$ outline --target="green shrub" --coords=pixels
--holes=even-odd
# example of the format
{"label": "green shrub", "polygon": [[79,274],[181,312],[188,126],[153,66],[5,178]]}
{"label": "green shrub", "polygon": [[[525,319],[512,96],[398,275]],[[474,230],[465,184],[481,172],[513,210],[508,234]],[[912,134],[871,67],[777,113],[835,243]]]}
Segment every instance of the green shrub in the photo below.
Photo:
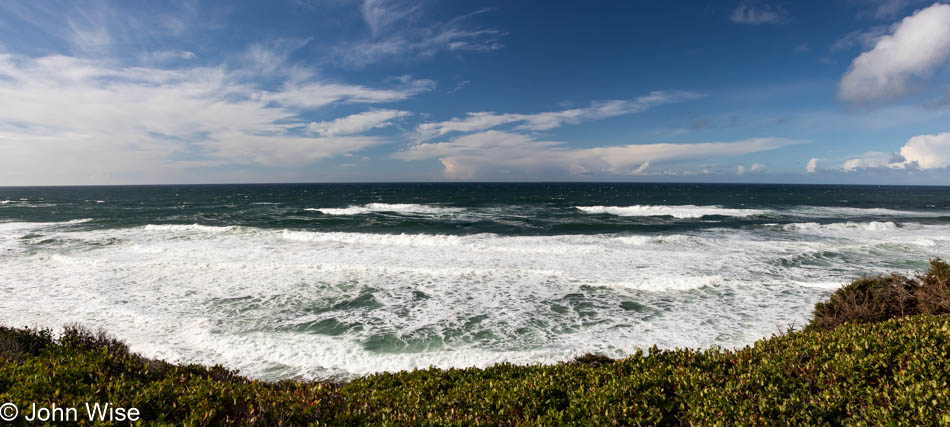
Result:
{"label": "green shrub", "polygon": [[0,401],[38,405],[79,406],[86,402],[110,402],[119,406],[139,408],[146,422],[194,425],[296,425],[314,423],[341,425],[461,425],[720,424],[950,424],[950,316],[921,315],[865,324],[848,324],[829,331],[794,332],[761,340],[754,345],[738,350],[649,350],[618,360],[590,356],[556,365],[521,366],[502,364],[484,369],[433,369],[371,375],[343,384],[328,382],[257,382],[223,368],[169,364],[109,350],[108,345],[94,347],[72,335],[48,341],[48,332],[1,328],[0,337],[37,342],[40,350],[17,361],[0,359]]}
{"label": "green shrub", "polygon": [[938,258],[930,261],[930,270],[913,278],[908,278],[895,274],[873,278],[861,278],[839,289],[830,297],[829,301],[816,304],[812,320],[806,329],[813,330],[827,330],[849,322],[877,322],[897,317],[921,314],[941,314],[950,313],[950,286],[947,281],[950,276],[950,265]]}
{"label": "green shrub", "polygon": [[926,314],[935,314],[950,313],[950,264],[940,260],[941,259],[931,260],[931,267],[926,274],[916,276],[921,286],[917,291],[918,305],[920,312]]}
{"label": "green shrub", "polygon": [[76,347],[89,350],[105,349],[108,353],[124,355],[129,353],[127,345],[111,336],[103,330],[92,331],[79,324],[67,324],[64,329],[59,341],[62,345],[67,346]]}
{"label": "green shrub", "polygon": [[20,360],[26,357],[39,355],[40,351],[53,344],[52,332],[47,329],[14,329],[0,326],[0,359]]}

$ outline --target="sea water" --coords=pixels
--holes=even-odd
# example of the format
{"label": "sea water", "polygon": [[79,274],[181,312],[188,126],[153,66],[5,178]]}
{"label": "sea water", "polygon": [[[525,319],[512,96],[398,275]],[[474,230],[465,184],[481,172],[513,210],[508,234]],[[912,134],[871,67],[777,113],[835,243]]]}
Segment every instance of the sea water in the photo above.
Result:
{"label": "sea water", "polygon": [[0,188],[0,325],[59,328],[71,322],[107,330],[144,356],[188,363],[221,364],[256,378],[349,378],[376,372],[435,367],[486,366],[497,363],[554,363],[592,352],[618,358],[647,347],[736,348],[807,321],[815,303],[858,276],[924,270],[930,257],[950,257],[950,187],[645,184],[287,184],[255,185]]}

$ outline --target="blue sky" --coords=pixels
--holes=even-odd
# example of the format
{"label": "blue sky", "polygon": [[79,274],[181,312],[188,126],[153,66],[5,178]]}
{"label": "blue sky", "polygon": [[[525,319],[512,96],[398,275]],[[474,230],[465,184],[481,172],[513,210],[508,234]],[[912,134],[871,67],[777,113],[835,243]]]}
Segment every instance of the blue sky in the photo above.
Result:
{"label": "blue sky", "polygon": [[75,2],[3,1],[0,10],[0,185],[365,181],[636,181],[950,184],[950,4],[911,0],[623,2],[497,1],[277,0],[270,2]]}

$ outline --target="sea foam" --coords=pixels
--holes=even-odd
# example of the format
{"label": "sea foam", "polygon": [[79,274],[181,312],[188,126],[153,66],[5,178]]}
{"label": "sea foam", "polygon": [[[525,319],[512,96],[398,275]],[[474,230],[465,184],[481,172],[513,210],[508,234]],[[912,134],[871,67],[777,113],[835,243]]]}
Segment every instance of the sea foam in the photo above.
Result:
{"label": "sea foam", "polygon": [[[950,253],[950,226],[885,222],[814,224],[669,233],[530,236],[349,233],[175,224],[96,230],[50,223],[0,223],[0,323],[57,328],[72,321],[106,329],[146,356],[176,361],[226,365],[258,379],[351,377],[375,372],[437,367],[485,366],[501,362],[523,363],[554,362],[590,352],[618,357],[655,344],[661,347],[743,346],[775,331],[775,325],[803,324],[816,301],[859,275],[900,271],[930,256]],[[72,242],[68,245],[41,244],[46,239]],[[122,244],[101,245],[113,239]]]}
{"label": "sea foam", "polygon": [[195,231],[209,233],[220,233],[232,231],[238,229],[238,227],[232,226],[210,226],[198,224],[190,224],[186,225],[176,224],[147,224],[142,228],[147,231],[172,232]]}

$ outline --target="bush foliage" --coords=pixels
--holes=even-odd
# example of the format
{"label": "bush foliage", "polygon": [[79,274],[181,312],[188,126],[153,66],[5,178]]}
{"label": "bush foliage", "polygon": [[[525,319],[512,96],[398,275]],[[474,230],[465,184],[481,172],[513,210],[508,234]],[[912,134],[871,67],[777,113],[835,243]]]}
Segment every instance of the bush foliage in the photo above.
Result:
{"label": "bush foliage", "polygon": [[[503,364],[484,369],[433,369],[371,375],[343,384],[328,382],[257,382],[220,367],[172,364],[150,360],[129,352],[123,344],[103,334],[72,325],[57,339],[47,330],[0,328],[0,402],[77,407],[86,402],[109,402],[119,406],[138,408],[147,423],[197,425],[241,424],[246,425],[440,425],[743,424],[896,424],[917,425],[950,424],[950,315],[926,314],[882,320],[883,314],[943,313],[933,299],[921,300],[925,286],[908,287],[912,297],[900,304],[885,298],[896,295],[895,283],[947,283],[947,264],[937,261],[930,272],[915,279],[859,279],[840,295],[862,292],[873,316],[856,317],[831,330],[827,325],[764,339],[741,350],[647,350],[618,361],[592,355],[557,365],[518,366]],[[816,309],[816,318],[828,312],[843,313],[833,300]]]}
{"label": "bush foliage", "polygon": [[837,290],[827,302],[821,302],[816,305],[813,319],[806,328],[812,330],[827,330],[849,322],[877,322],[896,317],[921,314],[950,314],[950,265],[939,259],[933,259],[928,272],[910,279],[896,274],[874,278],[861,278]]}

